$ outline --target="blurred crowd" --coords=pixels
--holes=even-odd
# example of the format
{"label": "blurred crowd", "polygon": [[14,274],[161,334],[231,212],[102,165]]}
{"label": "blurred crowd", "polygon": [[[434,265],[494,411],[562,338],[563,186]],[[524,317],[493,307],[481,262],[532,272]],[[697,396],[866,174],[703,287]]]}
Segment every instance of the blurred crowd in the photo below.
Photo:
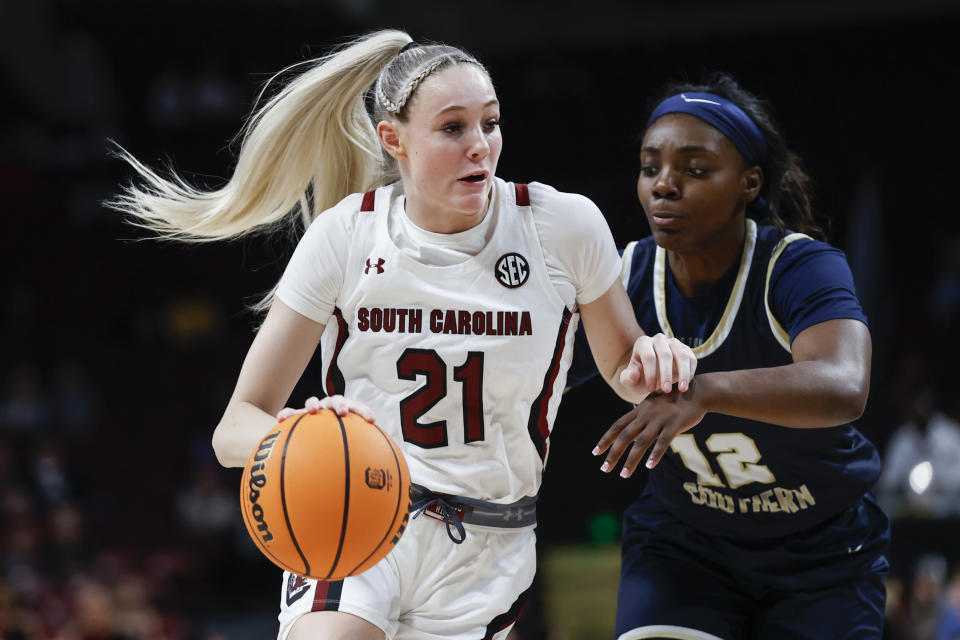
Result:
{"label": "blurred crowd", "polygon": [[[235,492],[227,490],[210,454],[197,456],[193,474],[172,492],[171,505],[156,505],[173,516],[169,527],[154,541],[131,536],[128,520],[137,496],[118,486],[126,481],[122,475],[108,472],[114,483],[98,484],[89,466],[115,465],[102,441],[108,417],[101,412],[102,398],[81,364],[66,360],[58,362],[49,378],[34,364],[18,364],[9,374],[0,401],[0,636],[4,640],[213,640],[224,637],[217,629],[216,612],[231,612],[249,597],[231,578],[234,570],[256,576],[258,561],[244,546]],[[243,567],[245,557],[253,567]],[[117,470],[130,471],[123,463]]]}

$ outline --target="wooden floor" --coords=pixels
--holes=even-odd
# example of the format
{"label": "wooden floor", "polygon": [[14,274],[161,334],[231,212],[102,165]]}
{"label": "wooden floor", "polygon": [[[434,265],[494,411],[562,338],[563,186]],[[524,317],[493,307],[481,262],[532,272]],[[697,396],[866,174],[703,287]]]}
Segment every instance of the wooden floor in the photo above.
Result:
{"label": "wooden floor", "polygon": [[553,547],[546,552],[540,568],[543,588],[545,616],[557,640],[593,640],[613,638],[620,564],[620,548],[618,544],[599,546],[571,546]]}

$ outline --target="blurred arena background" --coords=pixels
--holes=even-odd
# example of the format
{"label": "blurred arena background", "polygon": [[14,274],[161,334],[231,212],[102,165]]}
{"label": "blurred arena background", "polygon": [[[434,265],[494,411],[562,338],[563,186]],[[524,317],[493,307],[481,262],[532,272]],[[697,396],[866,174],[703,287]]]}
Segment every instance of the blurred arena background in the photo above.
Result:
{"label": "blurred arena background", "polygon": [[[648,233],[636,200],[637,142],[647,102],[667,80],[717,69],[731,72],[749,89],[770,99],[791,145],[806,160],[833,243],[847,252],[874,335],[874,367],[870,404],[858,425],[892,462],[878,489],[894,521],[888,636],[900,639],[932,639],[932,622],[951,601],[960,607],[960,455],[959,396],[960,266],[958,67],[960,60],[960,2],[933,0],[593,2],[502,0],[460,4],[419,0],[290,0],[123,2],[115,0],[0,0],[0,195],[3,305],[0,368],[0,638],[248,640],[273,636],[281,576],[246,539],[236,499],[240,471],[219,468],[208,444],[258,320],[245,307],[275,283],[294,245],[289,235],[260,236],[225,244],[185,246],[152,242],[100,205],[130,174],[107,154],[111,138],[154,167],[169,161],[197,184],[216,186],[231,168],[230,138],[238,131],[263,81],[284,66],[322,53],[348,36],[384,27],[405,28],[414,38],[447,41],[473,51],[490,66],[503,106],[505,148],[498,173],[507,180],[537,180],[592,197],[604,211],[620,245]],[[517,638],[611,638],[617,578],[619,515],[645,480],[603,476],[589,449],[625,406],[598,382],[569,394],[556,426],[543,490],[539,534],[542,567],[538,597],[517,629]],[[319,390],[318,373],[310,369],[291,399],[294,405]]]}

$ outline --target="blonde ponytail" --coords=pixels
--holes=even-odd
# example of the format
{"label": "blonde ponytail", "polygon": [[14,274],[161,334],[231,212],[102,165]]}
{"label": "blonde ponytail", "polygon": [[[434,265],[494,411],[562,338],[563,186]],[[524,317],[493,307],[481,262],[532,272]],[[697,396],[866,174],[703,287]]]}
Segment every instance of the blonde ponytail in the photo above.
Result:
{"label": "blonde ponytail", "polygon": [[226,186],[210,191],[198,190],[173,173],[169,179],[161,176],[118,146],[116,154],[132,167],[143,184],[131,184],[106,205],[132,216],[132,222],[165,238],[200,242],[236,237],[278,222],[296,210],[306,226],[319,213],[351,193],[368,190],[387,181],[387,169],[373,124],[365,107],[365,95],[383,70],[412,38],[402,31],[388,30],[364,36],[323,58],[290,67],[273,78],[310,64],[252,115],[243,130],[243,138],[237,164]]}

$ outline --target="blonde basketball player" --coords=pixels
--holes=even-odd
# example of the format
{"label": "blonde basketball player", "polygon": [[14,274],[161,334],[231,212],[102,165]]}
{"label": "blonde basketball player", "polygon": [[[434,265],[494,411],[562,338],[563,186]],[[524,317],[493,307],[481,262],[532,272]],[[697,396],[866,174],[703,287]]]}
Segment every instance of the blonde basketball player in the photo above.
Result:
{"label": "blonde basketball player", "polygon": [[[277,415],[321,340],[326,399],[310,399],[307,409],[354,410],[384,427],[403,448],[414,484],[414,516],[394,550],[371,570],[338,582],[319,582],[286,573],[281,593],[280,638],[503,639],[520,613],[535,572],[535,504],[552,428],[570,364],[574,329],[581,318],[600,371],[621,397],[637,403],[655,389],[686,388],[697,363],[691,351],[677,340],[642,334],[619,278],[620,261],[604,217],[590,200],[539,184],[512,184],[495,177],[501,147],[500,106],[487,71],[472,55],[445,45],[413,45],[405,32],[387,31],[371,34],[308,66],[251,118],[234,174],[226,186],[208,194],[160,177],[124,153],[146,184],[131,187],[113,204],[166,236],[200,240],[232,237],[274,222],[298,208],[309,224],[276,290],[212,441],[218,458],[225,466],[241,466]],[[372,121],[365,105],[365,96],[373,106]]]}

